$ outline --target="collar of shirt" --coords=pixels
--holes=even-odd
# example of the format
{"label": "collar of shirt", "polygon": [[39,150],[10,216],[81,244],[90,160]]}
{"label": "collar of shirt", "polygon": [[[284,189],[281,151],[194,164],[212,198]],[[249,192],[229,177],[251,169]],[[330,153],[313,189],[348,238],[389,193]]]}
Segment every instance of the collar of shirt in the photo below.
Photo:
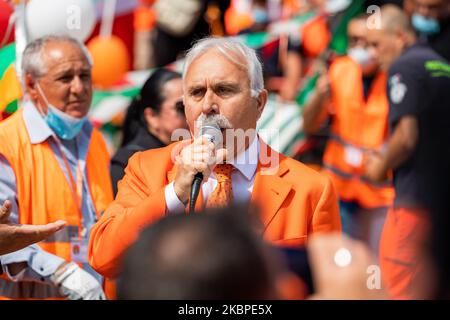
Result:
{"label": "collar of shirt", "polygon": [[[24,122],[26,127],[32,144],[38,144],[43,142],[50,137],[54,135],[54,133],[45,121],[35,105],[30,101],[26,101],[23,106],[23,116]],[[92,125],[88,120],[84,125],[81,133],[77,137],[77,141],[78,139],[82,140],[89,139],[92,129]]]}
{"label": "collar of shirt", "polygon": [[255,136],[252,142],[246,150],[237,155],[237,157],[228,162],[231,164],[242,174],[246,177],[247,180],[251,180],[255,173],[257,168],[258,163],[259,147],[259,140],[258,136]]}

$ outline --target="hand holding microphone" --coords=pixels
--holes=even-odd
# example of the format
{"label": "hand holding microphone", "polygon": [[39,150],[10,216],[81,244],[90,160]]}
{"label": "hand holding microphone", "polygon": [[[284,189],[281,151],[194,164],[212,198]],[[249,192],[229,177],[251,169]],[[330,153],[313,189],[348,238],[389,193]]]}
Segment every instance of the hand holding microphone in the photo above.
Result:
{"label": "hand holding microphone", "polygon": [[176,159],[176,163],[178,167],[176,176],[174,182],[174,190],[180,200],[185,204],[189,200],[196,174],[199,188],[202,181],[206,181],[210,175],[212,170],[217,163],[222,163],[226,158],[227,153],[225,149],[221,148],[216,150],[222,143],[222,134],[217,124],[209,124],[201,127],[197,138],[189,145],[184,148]]}

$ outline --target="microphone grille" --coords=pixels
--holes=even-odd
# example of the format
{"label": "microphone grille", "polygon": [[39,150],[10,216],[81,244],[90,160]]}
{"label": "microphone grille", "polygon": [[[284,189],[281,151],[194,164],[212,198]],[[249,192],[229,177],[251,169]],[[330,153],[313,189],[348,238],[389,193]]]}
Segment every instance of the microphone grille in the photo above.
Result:
{"label": "microphone grille", "polygon": [[210,140],[210,141],[214,143],[216,149],[220,146],[222,145],[222,133],[219,126],[216,124],[209,124],[202,126],[200,129],[199,136],[203,136]]}

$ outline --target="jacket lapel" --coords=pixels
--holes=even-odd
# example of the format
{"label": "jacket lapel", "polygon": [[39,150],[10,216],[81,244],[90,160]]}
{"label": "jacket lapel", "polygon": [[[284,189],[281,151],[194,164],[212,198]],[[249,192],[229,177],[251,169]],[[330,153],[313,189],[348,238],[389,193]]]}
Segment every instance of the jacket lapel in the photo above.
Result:
{"label": "jacket lapel", "polygon": [[[278,212],[279,209],[285,200],[292,188],[292,184],[286,182],[282,177],[285,174],[289,171],[289,169],[282,160],[285,157],[272,149],[260,139],[260,144],[259,161],[255,177],[253,189],[251,197],[251,203],[258,205],[263,225],[264,231],[271,222]],[[265,161],[264,157],[278,161],[278,166],[274,165],[274,161]]]}

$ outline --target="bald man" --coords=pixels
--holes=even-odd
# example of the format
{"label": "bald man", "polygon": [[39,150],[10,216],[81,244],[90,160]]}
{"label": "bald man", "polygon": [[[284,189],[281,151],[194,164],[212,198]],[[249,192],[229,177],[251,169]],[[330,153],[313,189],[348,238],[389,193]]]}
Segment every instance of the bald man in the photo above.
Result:
{"label": "bald man", "polygon": [[440,191],[434,186],[442,173],[448,172],[448,147],[450,140],[450,64],[426,45],[416,43],[415,34],[406,15],[395,6],[384,6],[381,12],[381,28],[369,30],[368,35],[369,48],[378,60],[382,68],[389,70],[388,87],[390,136],[385,152],[372,155],[366,165],[366,176],[373,181],[380,181],[384,179],[388,170],[392,169],[394,173],[395,198],[393,207],[388,214],[380,243],[380,263],[384,279],[392,297],[404,299],[417,297],[414,287],[417,279],[423,276],[419,247],[423,245],[427,234],[428,214],[433,212],[435,197]]}

